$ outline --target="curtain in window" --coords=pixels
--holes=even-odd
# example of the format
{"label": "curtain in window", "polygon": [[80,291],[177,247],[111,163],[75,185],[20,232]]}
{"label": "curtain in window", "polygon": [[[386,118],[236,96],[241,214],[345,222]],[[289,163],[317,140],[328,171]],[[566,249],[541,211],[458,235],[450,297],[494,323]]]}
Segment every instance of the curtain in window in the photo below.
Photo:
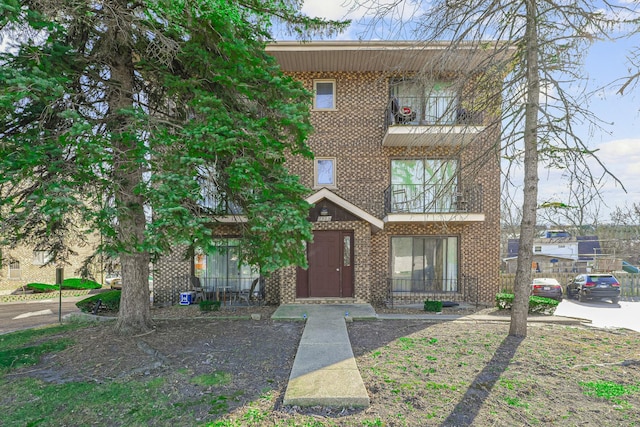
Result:
{"label": "curtain in window", "polygon": [[396,98],[399,107],[410,107],[416,114],[415,120],[409,123],[414,124],[435,125],[433,124],[446,125],[456,124],[457,92],[451,84],[443,82],[435,82],[424,83],[412,80],[404,80],[391,83],[391,95]]}
{"label": "curtain in window", "polygon": [[456,237],[393,237],[391,241],[392,270],[391,275],[393,283],[393,291],[418,292],[457,292],[458,262],[458,246]]}
{"label": "curtain in window", "polygon": [[213,253],[203,255],[196,255],[195,270],[195,275],[201,278],[201,282],[206,289],[210,291],[224,287],[234,290],[246,290],[250,289],[251,283],[255,278],[259,277],[259,273],[256,267],[244,265],[240,263],[238,248],[239,241],[236,239],[221,239],[216,242],[217,250]]}

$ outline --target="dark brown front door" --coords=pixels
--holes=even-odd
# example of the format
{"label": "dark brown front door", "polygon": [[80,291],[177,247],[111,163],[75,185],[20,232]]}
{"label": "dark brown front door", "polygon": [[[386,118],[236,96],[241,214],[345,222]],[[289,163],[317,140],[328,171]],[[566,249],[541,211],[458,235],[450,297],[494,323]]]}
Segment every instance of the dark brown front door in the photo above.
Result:
{"label": "dark brown front door", "polygon": [[314,236],[314,241],[308,245],[307,252],[309,266],[307,270],[298,269],[297,292],[297,297],[353,297],[353,231],[315,231]]}

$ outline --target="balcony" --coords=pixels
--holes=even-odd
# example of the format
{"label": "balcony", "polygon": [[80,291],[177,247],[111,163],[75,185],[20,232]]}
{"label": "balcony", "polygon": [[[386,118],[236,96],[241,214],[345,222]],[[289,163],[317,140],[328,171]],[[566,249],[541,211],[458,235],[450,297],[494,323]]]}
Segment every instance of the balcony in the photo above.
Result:
{"label": "balcony", "polygon": [[482,212],[482,200],[483,194],[481,185],[463,186],[453,186],[408,184],[393,184],[384,191],[385,210],[385,223],[436,222],[484,222],[485,216]]}
{"label": "balcony", "polygon": [[217,222],[228,222],[232,223],[241,222],[245,222],[246,220],[242,207],[235,203],[229,200],[226,194],[214,192],[207,192],[203,191],[203,198],[200,205],[207,213],[215,217]]}
{"label": "balcony", "polygon": [[389,101],[385,116],[385,135],[383,141],[383,146],[459,146],[469,142],[484,129],[482,112],[474,111],[473,104],[467,101],[463,107],[456,96],[447,95],[425,97],[394,97]]}

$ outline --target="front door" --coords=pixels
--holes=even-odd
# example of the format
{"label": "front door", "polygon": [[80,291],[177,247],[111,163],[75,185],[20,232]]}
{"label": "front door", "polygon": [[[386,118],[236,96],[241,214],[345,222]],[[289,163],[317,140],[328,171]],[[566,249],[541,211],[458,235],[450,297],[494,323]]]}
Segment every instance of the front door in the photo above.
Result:
{"label": "front door", "polygon": [[346,297],[353,297],[353,231],[314,231],[314,241],[307,246],[307,253],[309,266],[307,270],[298,269],[297,292],[297,297],[301,298],[308,297],[331,297],[335,298]]}

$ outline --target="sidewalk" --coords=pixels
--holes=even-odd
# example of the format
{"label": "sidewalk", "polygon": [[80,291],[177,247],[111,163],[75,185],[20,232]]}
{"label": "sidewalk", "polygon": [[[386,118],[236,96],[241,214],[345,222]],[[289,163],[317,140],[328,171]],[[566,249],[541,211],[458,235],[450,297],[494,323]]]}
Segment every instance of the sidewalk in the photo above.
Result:
{"label": "sidewalk", "polygon": [[273,320],[294,320],[307,321],[298,348],[283,401],[283,405],[314,406],[366,407],[371,403],[354,358],[346,326],[346,321],[351,321],[353,317],[360,319],[376,319],[375,311],[369,304],[337,305],[302,305],[291,304],[280,306],[272,316]]}

